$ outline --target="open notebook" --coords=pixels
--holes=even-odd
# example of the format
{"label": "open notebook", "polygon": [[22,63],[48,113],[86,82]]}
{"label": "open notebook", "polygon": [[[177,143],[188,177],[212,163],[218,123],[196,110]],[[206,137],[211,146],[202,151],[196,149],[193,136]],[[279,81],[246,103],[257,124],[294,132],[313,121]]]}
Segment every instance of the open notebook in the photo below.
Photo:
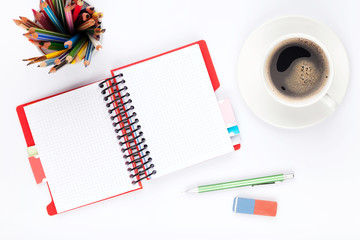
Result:
{"label": "open notebook", "polygon": [[[229,120],[229,105],[222,101],[220,107],[214,93],[219,85],[205,42],[200,41],[127,66],[112,70],[112,77],[63,93],[19,106],[17,110],[27,143],[30,163],[38,184],[46,179],[53,201],[47,208],[49,214],[53,215],[142,188],[141,180],[160,177],[166,174],[203,161],[239,149],[240,145],[231,138],[238,133],[237,125]],[[234,126],[237,131],[233,132]]]}

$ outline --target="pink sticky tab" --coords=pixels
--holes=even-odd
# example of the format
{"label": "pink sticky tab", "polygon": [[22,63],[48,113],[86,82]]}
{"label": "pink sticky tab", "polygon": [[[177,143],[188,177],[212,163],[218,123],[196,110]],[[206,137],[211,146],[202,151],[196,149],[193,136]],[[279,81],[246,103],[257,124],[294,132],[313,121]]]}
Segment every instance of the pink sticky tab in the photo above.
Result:
{"label": "pink sticky tab", "polygon": [[229,99],[223,99],[225,100],[220,100],[218,103],[221,111],[227,128],[237,125],[236,119],[234,113]]}
{"label": "pink sticky tab", "polygon": [[45,178],[45,174],[41,163],[39,158],[32,156],[33,157],[29,157],[29,162],[31,166],[33,173],[34,176],[37,184],[41,183]]}

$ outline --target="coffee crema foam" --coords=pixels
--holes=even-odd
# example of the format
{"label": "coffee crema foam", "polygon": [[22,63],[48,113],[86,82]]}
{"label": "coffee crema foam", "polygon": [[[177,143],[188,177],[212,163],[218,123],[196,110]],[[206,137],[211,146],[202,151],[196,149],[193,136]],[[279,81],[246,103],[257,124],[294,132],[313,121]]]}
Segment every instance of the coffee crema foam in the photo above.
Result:
{"label": "coffee crema foam", "polygon": [[286,100],[300,100],[312,97],[321,91],[321,90],[327,83],[329,75],[329,64],[326,56],[323,50],[314,42],[304,38],[291,38],[283,41],[278,44],[269,55],[265,66],[266,80],[270,85],[273,92],[278,96]]}

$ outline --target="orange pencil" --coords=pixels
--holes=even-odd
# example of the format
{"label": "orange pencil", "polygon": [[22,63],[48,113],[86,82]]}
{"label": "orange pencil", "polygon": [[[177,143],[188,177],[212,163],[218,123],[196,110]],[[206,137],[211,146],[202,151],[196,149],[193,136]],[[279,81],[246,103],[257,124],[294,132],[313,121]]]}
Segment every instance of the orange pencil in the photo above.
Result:
{"label": "orange pencil", "polygon": [[22,22],[26,25],[30,25],[29,26],[38,28],[43,29],[43,27],[37,24],[25,17],[21,17],[21,16],[19,17]]}
{"label": "orange pencil", "polygon": [[24,24],[22,21],[15,19],[12,20],[14,21],[16,25],[24,29],[25,30],[26,30],[31,26]]}
{"label": "orange pencil", "polygon": [[93,19],[89,19],[89,20],[85,22],[79,26],[77,27],[77,31],[81,31],[85,30],[90,27],[94,25],[95,24],[95,20]]}

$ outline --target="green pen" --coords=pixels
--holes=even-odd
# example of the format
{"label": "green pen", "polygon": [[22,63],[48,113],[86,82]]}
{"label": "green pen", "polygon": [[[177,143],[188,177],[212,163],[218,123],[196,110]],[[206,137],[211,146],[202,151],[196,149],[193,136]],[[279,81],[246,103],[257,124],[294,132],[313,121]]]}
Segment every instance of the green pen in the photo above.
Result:
{"label": "green pen", "polygon": [[190,189],[186,190],[186,192],[197,193],[201,193],[213,191],[222,190],[232,188],[260,185],[265,184],[270,184],[284,181],[285,180],[294,178],[294,174],[292,173],[290,174],[280,174],[269,176],[241,180],[228,182],[213,184],[200,186]]}

